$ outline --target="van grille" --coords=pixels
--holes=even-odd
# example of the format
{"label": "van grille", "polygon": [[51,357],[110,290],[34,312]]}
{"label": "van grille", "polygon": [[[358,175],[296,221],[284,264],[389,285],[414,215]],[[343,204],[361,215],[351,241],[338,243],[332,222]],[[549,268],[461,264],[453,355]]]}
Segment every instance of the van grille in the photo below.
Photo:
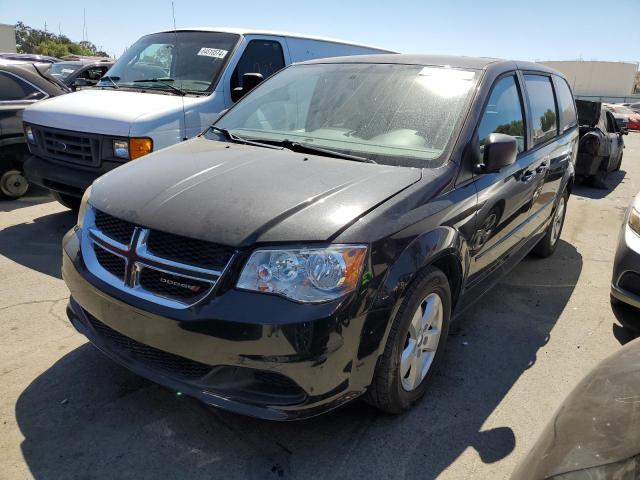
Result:
{"label": "van grille", "polygon": [[184,263],[195,266],[217,270],[222,270],[234,253],[234,249],[229,247],[205,241],[154,230],[150,232],[147,244],[149,251],[155,255],[170,259],[174,261]]}
{"label": "van grille", "polygon": [[46,157],[61,161],[68,162],[95,167],[99,165],[100,140],[100,136],[91,134],[56,129],[48,127],[34,126],[33,128]]}
{"label": "van grille", "polygon": [[91,272],[111,285],[143,298],[176,307],[183,305],[191,305],[201,300],[212,291],[235,253],[234,249],[226,246],[146,228],[118,218],[101,211],[90,208],[85,216],[83,251],[92,250],[95,257],[85,255],[88,267]]}

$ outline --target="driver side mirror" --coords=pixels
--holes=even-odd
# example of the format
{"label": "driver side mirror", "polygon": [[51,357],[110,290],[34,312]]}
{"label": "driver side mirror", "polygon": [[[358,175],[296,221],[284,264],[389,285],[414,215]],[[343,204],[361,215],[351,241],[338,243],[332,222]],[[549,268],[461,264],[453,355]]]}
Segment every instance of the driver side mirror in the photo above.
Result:
{"label": "driver side mirror", "polygon": [[518,151],[518,146],[516,138],[512,136],[500,133],[491,133],[488,138],[484,146],[483,157],[483,163],[476,166],[476,173],[491,173],[496,172],[507,166],[511,165],[515,162]]}
{"label": "driver side mirror", "polygon": [[232,101],[236,102],[259,84],[265,79],[261,73],[245,73],[242,77],[242,86],[234,88],[231,93]]}

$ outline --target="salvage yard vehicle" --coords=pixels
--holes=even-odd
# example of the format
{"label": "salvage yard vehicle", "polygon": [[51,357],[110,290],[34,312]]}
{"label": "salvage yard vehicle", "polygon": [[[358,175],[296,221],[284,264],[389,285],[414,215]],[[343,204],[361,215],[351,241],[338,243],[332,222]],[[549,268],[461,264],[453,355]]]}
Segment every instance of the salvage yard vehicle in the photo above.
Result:
{"label": "salvage yard vehicle", "polygon": [[77,208],[85,189],[99,176],[127,162],[199,134],[212,124],[222,111],[230,107],[244,94],[261,81],[292,62],[325,57],[387,52],[382,49],[344,42],[295,34],[243,29],[186,29],[156,33],[142,37],[122,55],[95,88],[84,90],[26,111],[24,120],[34,139],[29,145],[32,155],[25,167],[28,179],[50,190],[58,201],[69,208]]}
{"label": "salvage yard vehicle", "polygon": [[24,108],[47,98],[58,96],[68,92],[65,86],[47,77],[44,73],[49,65],[40,65],[4,60],[0,60],[0,197],[17,198],[25,194],[29,187],[29,183],[23,174],[23,163],[29,153],[23,131],[22,120],[22,115]]}
{"label": "salvage yard vehicle", "polygon": [[[638,194],[626,213],[619,237],[614,263],[611,291],[612,302],[622,302],[640,309],[640,194]],[[640,330],[640,321],[634,327]]]}
{"label": "salvage yard vehicle", "polygon": [[62,82],[66,85],[71,88],[91,86],[95,86],[114,63],[112,60],[107,59],[87,60],[79,60],[65,61],[53,64],[48,71],[49,75],[54,77]]}
{"label": "salvage yard vehicle", "polygon": [[579,181],[588,180],[594,186],[600,188],[607,188],[604,181],[609,172],[620,170],[624,148],[623,131],[621,131],[612,112],[603,107],[601,103],[583,100],[576,100],[580,130],[580,137],[578,155],[575,168],[576,172],[576,177]]}
{"label": "salvage yard vehicle", "polygon": [[530,251],[543,258],[552,255],[558,244],[573,183],[578,131],[573,95],[563,75],[540,64],[467,57],[408,55],[371,55],[311,61],[290,66],[255,88],[202,135],[123,166],[98,179],[84,195],[76,227],[63,240],[63,277],[72,294],[67,312],[72,324],[105,354],[139,374],[215,406],[248,415],[277,420],[301,419],[331,410],[359,396],[385,412],[402,413],[423,396],[442,356],[451,320],[496,283]]}

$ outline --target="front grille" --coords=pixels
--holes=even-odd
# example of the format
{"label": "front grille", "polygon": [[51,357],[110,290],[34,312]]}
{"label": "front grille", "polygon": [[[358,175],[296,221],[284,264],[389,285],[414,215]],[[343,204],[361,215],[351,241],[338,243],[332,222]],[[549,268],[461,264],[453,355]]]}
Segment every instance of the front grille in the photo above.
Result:
{"label": "front grille", "polygon": [[117,218],[96,209],[95,214],[95,223],[97,228],[105,235],[123,244],[128,245],[130,242],[134,233],[135,225],[129,222]]}
{"label": "front grille", "polygon": [[633,272],[625,272],[620,279],[619,283],[619,287],[633,294],[640,296],[640,275]]}
{"label": "front grille", "polygon": [[139,281],[141,286],[148,291],[161,296],[184,301],[191,301],[196,299],[207,293],[212,285],[212,283],[172,274],[149,268],[143,268],[140,274]]}
{"label": "front grille", "polygon": [[106,270],[113,275],[124,281],[126,264],[125,259],[102,248],[98,245],[94,243],[94,250],[98,263]]}
{"label": "front grille", "polygon": [[178,262],[209,269],[213,269],[219,271],[223,270],[231,258],[234,252],[232,248],[210,242],[181,236],[160,231],[152,230],[149,235],[147,243],[147,248],[152,254]]}
{"label": "front grille", "polygon": [[95,166],[99,165],[100,136],[78,132],[73,132],[46,127],[39,127],[33,127],[40,141],[39,143],[44,152],[45,156],[61,161],[77,163],[88,166]]}
{"label": "front grille", "polygon": [[[95,258],[88,254],[88,267],[91,272],[116,288],[122,289],[133,295],[149,300],[149,295],[156,295],[158,303],[180,308],[184,305],[191,305],[201,300],[213,289],[226,267],[233,258],[234,249],[214,243],[194,239],[147,228],[112,216],[102,211],[91,208],[85,217],[87,244],[82,248],[95,251]],[[110,275],[106,275],[105,270],[118,278],[118,282]],[[129,260],[124,262],[123,257]]]}
{"label": "front grille", "polygon": [[126,336],[112,329],[89,314],[85,312],[88,320],[91,325],[100,338],[104,341],[108,341],[112,347],[123,352],[134,359],[147,367],[159,371],[163,373],[188,379],[195,379],[207,375],[214,367],[148,346]]}

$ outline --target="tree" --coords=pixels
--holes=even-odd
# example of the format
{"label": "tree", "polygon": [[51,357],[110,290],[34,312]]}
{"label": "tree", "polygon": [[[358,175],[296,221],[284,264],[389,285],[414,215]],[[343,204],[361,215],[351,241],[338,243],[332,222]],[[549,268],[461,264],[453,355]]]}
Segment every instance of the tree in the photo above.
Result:
{"label": "tree", "polygon": [[48,32],[27,26],[21,21],[16,23],[16,37],[17,51],[20,53],[34,53],[58,57],[62,57],[68,55],[91,56],[96,56],[109,57],[107,53],[98,49],[93,43],[88,41],[74,42],[64,35],[58,35]]}

